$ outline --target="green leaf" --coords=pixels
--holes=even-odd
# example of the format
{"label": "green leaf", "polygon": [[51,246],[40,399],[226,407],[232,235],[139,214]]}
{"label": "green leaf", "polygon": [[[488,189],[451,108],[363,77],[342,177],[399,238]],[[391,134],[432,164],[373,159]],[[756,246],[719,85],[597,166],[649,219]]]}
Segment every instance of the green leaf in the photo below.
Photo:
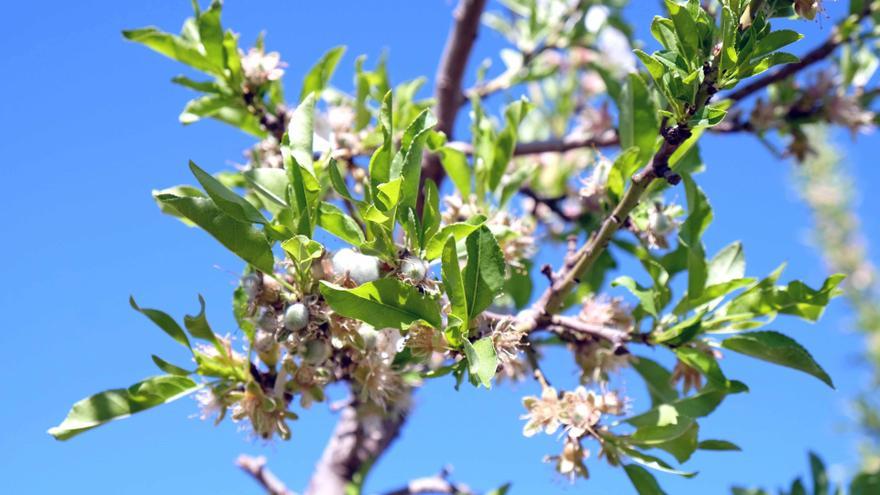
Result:
{"label": "green leaf", "polygon": [[505,127],[499,134],[495,143],[495,150],[488,178],[488,189],[493,192],[499,185],[503,176],[506,171],[512,157],[516,144],[518,127],[529,110],[531,105],[523,98],[509,105],[505,110],[505,117],[506,123]]}
{"label": "green leaf", "polygon": [[698,447],[700,450],[719,451],[741,451],[742,449],[734,443],[728,441],[722,440],[708,439],[710,440],[704,440],[699,442]]}
{"label": "green leaf", "polygon": [[404,133],[399,153],[401,157],[399,170],[392,165],[390,178],[402,177],[400,206],[415,208],[419,193],[422,157],[424,144],[433,123],[428,122],[429,110],[423,110],[413,121]]}
{"label": "green leaf", "polygon": [[640,150],[636,162],[645,165],[653,154],[659,131],[658,113],[654,102],[644,82],[638,74],[631,73],[622,89],[620,100],[619,132],[621,145],[621,149],[625,150],[634,146]]}
{"label": "green leaf", "polygon": [[501,292],[504,282],[506,265],[503,254],[494,236],[487,226],[482,226],[467,237],[466,241],[467,255],[467,264],[463,272],[464,286],[467,299],[468,319],[472,319],[490,306],[496,295]]}
{"label": "green leaf", "polygon": [[168,205],[185,217],[200,227],[217,240],[233,253],[263,272],[272,272],[274,264],[274,259],[269,243],[266,238],[261,232],[250,225],[238,221],[223,212],[208,198],[177,196],[170,194],[162,194],[156,197],[161,202]]}
{"label": "green leaf", "polygon": [[689,430],[694,423],[690,418],[681,417],[676,423],[661,426],[653,425],[647,425],[639,427],[630,437],[630,441],[635,444],[647,446],[651,446],[661,444],[677,438]]}
{"label": "green leaf", "polygon": [[346,50],[346,46],[338,46],[331,49],[323,55],[319,61],[309,70],[304,79],[299,101],[305,100],[309,95],[313,93],[319,96],[323,90],[327,87],[339,61]]}
{"label": "green leaf", "polygon": [[671,373],[656,362],[647,358],[639,356],[632,363],[633,368],[636,370],[645,382],[654,407],[659,404],[672,402],[678,399],[678,393],[672,384]]}
{"label": "green leaf", "polygon": [[420,242],[421,247],[424,248],[427,240],[437,233],[440,227],[441,220],[439,191],[436,184],[431,178],[425,180],[423,195],[424,199],[421,222],[422,230]]}
{"label": "green leaf", "polygon": [[642,286],[629,276],[621,276],[611,282],[612,287],[620,286],[625,288],[638,298],[642,309],[654,318],[658,318],[658,308],[656,303],[657,293],[653,288],[647,288]]}
{"label": "green leaf", "polygon": [[193,161],[189,161],[189,167],[193,174],[217,206],[225,213],[236,220],[246,223],[251,223],[268,224],[268,222],[262,214],[249,202],[235,193],[224,185],[218,180],[200,168]]}
{"label": "green leaf", "polygon": [[705,252],[702,241],[702,236],[706,229],[713,219],[713,213],[705,194],[696,184],[689,174],[683,174],[688,205],[689,215],[679,230],[679,241],[688,248],[688,298],[692,299],[701,296],[705,287],[708,274],[708,269]]}
{"label": "green leaf", "polygon": [[323,248],[321,244],[303,235],[297,235],[281,243],[282,249],[289,254],[292,260],[297,263],[310,262],[320,258],[323,251]]}
{"label": "green leaf", "polygon": [[687,472],[674,469],[667,463],[661,459],[644,453],[635,449],[623,446],[620,447],[621,452],[622,451],[634,461],[643,466],[659,471],[671,474],[674,474],[688,478],[695,476],[697,472]]}
{"label": "green leaf", "polygon": [[175,320],[169,315],[161,310],[146,308],[140,308],[133,297],[131,295],[129,301],[132,308],[146,316],[155,324],[174,340],[188,348],[192,348],[188,338],[183,330]]}
{"label": "green leaf", "polygon": [[290,151],[295,161],[310,172],[313,173],[313,158],[314,114],[316,101],[316,97],[312,92],[304,98],[291,115],[287,130],[287,134],[289,142]]}
{"label": "green leaf", "polygon": [[756,43],[754,50],[750,55],[752,59],[760,58],[797,41],[803,38],[803,35],[795,31],[786,29],[782,29],[771,32]]}
{"label": "green leaf", "polygon": [[829,491],[830,487],[827,472],[823,462],[815,453],[811,452],[809,454],[809,458],[813,483],[813,495],[829,495]]}
{"label": "green leaf", "polygon": [[347,289],[321,280],[320,292],[334,311],[343,316],[356,319],[367,323],[378,329],[391,328],[406,329],[415,322],[423,321],[436,328],[442,327],[438,301],[422,293],[412,286],[392,278],[386,278],[363,284],[353,289]]}
{"label": "green leaf", "polygon": [[672,454],[679,463],[683,463],[690,459],[693,454],[698,448],[698,438],[699,426],[696,422],[692,422],[681,434],[665,442],[655,444],[654,447],[663,450]]}
{"label": "green leaf", "polygon": [[457,242],[465,238],[483,225],[486,217],[476,217],[466,222],[459,222],[447,225],[440,229],[428,242],[426,248],[426,260],[431,261],[441,256],[445,244],[448,238],[453,237]]}
{"label": "green leaf", "polygon": [[783,334],[773,331],[754,331],[733,336],[724,340],[721,344],[724,348],[743,354],[783,366],[802,371],[814,376],[833,388],[833,383],[830,377],[804,348],[794,340]]}
{"label": "green leaf", "polygon": [[184,325],[193,337],[211,342],[223,352],[225,352],[219,343],[207,320],[205,310],[205,299],[199,294],[200,311],[196,316],[184,315]]}
{"label": "green leaf", "polygon": [[224,36],[220,21],[221,13],[221,2],[217,1],[213,1],[208,10],[197,16],[197,21],[199,32],[199,38],[204,48],[206,57],[214,67],[225,67],[226,63],[226,59],[223,46]]}
{"label": "green leaf", "polygon": [[653,475],[647,470],[641,466],[636,464],[627,464],[623,466],[626,473],[639,495],[666,495]]}
{"label": "green leaf", "polygon": [[451,314],[458,317],[461,321],[467,321],[469,317],[467,302],[467,298],[461,271],[455,239],[453,237],[449,237],[444,247],[441,259],[442,263],[441,268],[443,285],[451,305]]}
{"label": "green leaf", "polygon": [[66,440],[83,432],[111,421],[124,418],[141,411],[172,401],[196,391],[201,385],[186,377],[165,375],[153,377],[137,383],[126,389],[116,389],[102,392],[84,399],[74,404],[64,421],[57,426],[49,429],[48,433],[58,440]]}
{"label": "green leaf", "polygon": [[150,355],[153,361],[159,369],[170,375],[181,376],[187,376],[193,373],[193,372],[177,366],[170,363],[159,357],[155,355]]}
{"label": "green leaf", "polygon": [[625,422],[637,427],[652,425],[663,426],[676,423],[687,418],[694,419],[705,416],[714,411],[727,395],[746,391],[747,387],[740,382],[733,380],[724,388],[709,386],[705,387],[698,393],[669,403],[661,404],[641,414],[626,419]]}
{"label": "green leaf", "polygon": [[697,370],[707,378],[709,382],[717,385],[724,386],[727,382],[727,380],[714,356],[700,350],[689,347],[679,347],[674,349],[674,352],[680,361],[692,368]]}
{"label": "green leaf", "polygon": [[262,168],[254,168],[244,171],[242,174],[253,189],[272,202],[266,206],[271,211],[277,212],[281,208],[289,206],[286,201],[286,194],[289,183],[289,179],[286,172],[281,169],[260,167]]}
{"label": "green leaf", "polygon": [[462,151],[447,146],[443,146],[434,152],[439,155],[441,163],[445,171],[459,192],[462,198],[467,198],[471,195],[472,189],[472,172],[466,156]]}
{"label": "green leaf", "polygon": [[197,122],[203,118],[212,118],[233,126],[247,133],[260,138],[265,137],[266,133],[261,126],[259,121],[244,105],[240,98],[223,94],[209,94],[189,101],[179,116],[180,123],[187,125]]}
{"label": "green leaf", "polygon": [[360,227],[355,220],[332,203],[323,202],[319,205],[318,218],[318,225],[332,234],[354,246],[360,247],[364,244],[365,240],[364,234]]}
{"label": "green leaf", "polygon": [[201,71],[217,75],[222,73],[222,66],[216,65],[201,52],[198,44],[184,39],[179,36],[164,32],[154,27],[147,27],[133,30],[125,30],[121,33],[128,40],[140,43],[161,54]]}
{"label": "green leaf", "polygon": [[496,351],[490,337],[485,337],[472,343],[465,339],[462,342],[465,355],[469,364],[468,370],[471,377],[471,381],[475,383],[481,384],[487,388],[491,388],[491,380],[495,375],[497,368],[497,358]]}

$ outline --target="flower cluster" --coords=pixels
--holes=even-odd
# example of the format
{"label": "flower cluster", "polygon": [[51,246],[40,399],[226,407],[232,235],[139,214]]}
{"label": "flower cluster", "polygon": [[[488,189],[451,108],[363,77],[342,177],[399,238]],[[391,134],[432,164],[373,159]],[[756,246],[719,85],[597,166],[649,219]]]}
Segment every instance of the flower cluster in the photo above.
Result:
{"label": "flower cluster", "polygon": [[523,399],[523,404],[528,412],[521,417],[527,421],[523,428],[523,434],[529,438],[542,431],[551,436],[561,428],[567,433],[562,456],[548,458],[557,462],[557,469],[562,475],[587,477],[587,471],[582,461],[589,454],[581,445],[581,440],[590,437],[602,443],[603,438],[600,432],[604,432],[607,427],[600,425],[603,415],[621,416],[626,410],[624,401],[616,392],[610,391],[597,393],[582,386],[572,391],[565,391],[561,395],[541,378],[542,392],[540,396],[528,396]]}

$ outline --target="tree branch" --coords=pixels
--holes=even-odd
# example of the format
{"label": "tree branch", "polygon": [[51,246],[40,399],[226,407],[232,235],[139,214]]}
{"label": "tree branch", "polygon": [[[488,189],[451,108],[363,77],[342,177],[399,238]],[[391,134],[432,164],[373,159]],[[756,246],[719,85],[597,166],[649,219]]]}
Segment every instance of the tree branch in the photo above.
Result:
{"label": "tree branch", "polygon": [[430,494],[473,495],[473,493],[467,485],[453,483],[448,480],[449,472],[444,468],[438,475],[414,479],[410,481],[404,486],[394,490],[386,492],[384,495],[407,495]]}
{"label": "tree branch", "polygon": [[268,495],[294,495],[294,492],[288,490],[286,486],[265,467],[266,461],[265,457],[253,457],[245,455],[240,455],[236,461],[236,465],[253,478],[256,482],[262,486]]}
{"label": "tree branch", "polygon": [[[362,483],[368,469],[386,450],[397,437],[406,419],[406,411],[401,411],[388,417],[370,418],[361,417],[357,409],[357,404],[352,404],[341,410],[339,420],[309,483],[304,495],[344,495],[347,488],[361,478],[357,482]],[[407,396],[402,401],[408,400]]]}
{"label": "tree branch", "polygon": [[[435,81],[435,90],[436,104],[433,112],[437,120],[436,130],[443,132],[451,139],[462,96],[462,79],[477,35],[480,19],[487,0],[460,0],[454,14],[455,21],[448,36]],[[422,187],[427,179],[431,179],[439,186],[445,175],[439,156],[432,154],[428,154],[422,168],[421,181]],[[421,194],[418,202],[422,202]]]}
{"label": "tree branch", "polygon": [[[564,152],[577,149],[586,148],[600,148],[616,146],[620,143],[619,138],[616,131],[612,129],[605,132],[601,135],[587,138],[566,138],[532,142],[518,143],[514,149],[513,156],[518,156],[551,152]],[[448,146],[452,147],[469,155],[473,154],[473,144],[460,141],[448,142]]]}

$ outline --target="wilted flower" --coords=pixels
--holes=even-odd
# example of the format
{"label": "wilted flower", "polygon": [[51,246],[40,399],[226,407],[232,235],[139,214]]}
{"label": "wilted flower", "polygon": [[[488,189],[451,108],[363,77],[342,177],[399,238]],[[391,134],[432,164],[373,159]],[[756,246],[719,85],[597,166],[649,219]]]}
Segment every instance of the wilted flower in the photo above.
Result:
{"label": "wilted flower", "polygon": [[591,175],[582,181],[582,186],[579,192],[579,196],[589,209],[595,210],[601,203],[605,199],[607,183],[610,171],[614,163],[603,156],[600,156],[594,165]]}
{"label": "wilted flower", "polygon": [[431,327],[423,325],[419,325],[409,329],[406,338],[406,347],[409,348],[413,355],[419,357],[428,357],[436,353],[443,353],[448,347],[443,333]]}
{"label": "wilted flower", "polygon": [[619,354],[607,344],[593,340],[589,340],[572,344],[575,360],[582,371],[581,381],[585,383],[592,382],[606,382],[610,374],[629,365],[631,354]]}
{"label": "wilted flower", "polygon": [[829,121],[843,126],[849,128],[851,132],[857,132],[873,125],[874,113],[863,108],[859,101],[855,96],[842,94],[835,94],[829,100],[827,106],[827,114]]}
{"label": "wilted flower", "polygon": [[615,328],[620,330],[627,331],[633,328],[634,322],[631,314],[631,310],[624,302],[622,298],[616,297],[612,298],[602,295],[598,296],[590,296],[584,299],[578,318],[587,323],[598,326]]}
{"label": "wilted flower", "polygon": [[573,481],[578,477],[586,479],[590,476],[584,461],[589,457],[589,451],[583,448],[579,440],[566,437],[561,454],[554,456],[547,456],[544,462],[554,462],[557,472]]}
{"label": "wilted flower", "polygon": [[561,412],[561,404],[556,389],[548,385],[542,381],[542,392],[540,397],[532,396],[523,397],[523,404],[528,412],[520,417],[527,420],[523,428],[523,435],[527,437],[533,436],[542,430],[547,434],[552,434],[556,432],[561,424],[559,416]]}
{"label": "wilted flower", "polygon": [[284,168],[283,157],[278,141],[271,136],[261,140],[250,149],[245,152],[245,156],[247,156],[251,162],[250,166],[254,168]]}
{"label": "wilted flower", "polygon": [[647,225],[642,235],[650,248],[659,249],[667,249],[669,245],[667,238],[670,234],[674,233],[680,223],[676,217],[681,209],[676,205],[664,206],[656,202],[650,209],[649,207]]}

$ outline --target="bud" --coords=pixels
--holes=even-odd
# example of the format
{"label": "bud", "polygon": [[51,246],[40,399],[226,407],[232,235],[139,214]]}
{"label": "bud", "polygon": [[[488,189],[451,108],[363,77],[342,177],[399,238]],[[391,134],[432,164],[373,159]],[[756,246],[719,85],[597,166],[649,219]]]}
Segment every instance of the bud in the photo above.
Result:
{"label": "bud", "polygon": [[794,0],[794,7],[795,11],[799,16],[809,20],[814,20],[820,8],[820,0]]}
{"label": "bud", "polygon": [[354,251],[351,249],[345,248],[338,251],[333,257],[332,262],[334,271],[339,275],[346,275],[353,281],[359,285],[379,279],[379,259],[375,257],[366,255]]}
{"label": "bud", "polygon": [[290,331],[296,331],[301,330],[307,326],[309,322],[309,312],[305,305],[301,303],[294,303],[287,308],[284,315],[284,328]]}
{"label": "bud", "polygon": [[321,340],[311,340],[306,343],[305,348],[304,360],[308,363],[314,365],[319,365],[328,359],[331,354],[331,349],[329,344]]}
{"label": "bud", "polygon": [[419,282],[425,279],[428,269],[428,264],[423,260],[417,257],[409,256],[404,258],[400,266],[400,273],[405,277],[413,281]]}
{"label": "bud", "polygon": [[260,302],[268,304],[272,304],[278,301],[282,290],[280,283],[272,277],[266,274],[262,274],[261,287],[259,298]]}

